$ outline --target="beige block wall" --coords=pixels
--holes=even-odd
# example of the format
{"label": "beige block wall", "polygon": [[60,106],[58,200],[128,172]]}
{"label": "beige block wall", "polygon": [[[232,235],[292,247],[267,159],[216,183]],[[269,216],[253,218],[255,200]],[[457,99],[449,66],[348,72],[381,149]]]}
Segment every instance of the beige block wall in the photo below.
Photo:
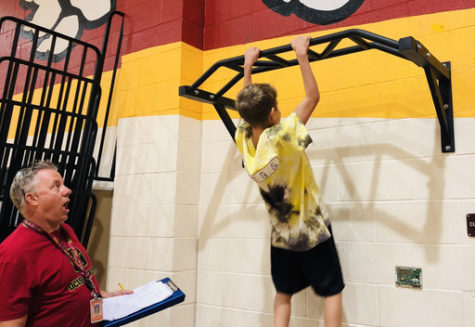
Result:
{"label": "beige block wall", "polygon": [[[307,151],[324,199],[332,215],[332,223],[346,284],[343,296],[345,326],[471,326],[473,317],[468,308],[473,304],[475,263],[475,239],[467,236],[465,215],[475,210],[475,148],[469,137],[475,125],[474,118],[455,119],[457,153],[441,154],[438,122],[434,119],[349,119],[313,118],[307,125],[314,142]],[[262,202],[255,186],[242,168],[240,156],[221,122],[204,120],[203,125],[198,237],[196,327],[223,326],[272,326],[272,306],[274,291],[270,275],[269,248],[269,228]],[[323,326],[323,301],[307,289],[294,296],[291,327]],[[395,288],[395,265],[422,267],[423,290]]]}
{"label": "beige block wall", "polygon": [[[455,123],[457,153],[441,154],[437,120],[429,119],[312,118],[307,126],[315,143],[306,150],[330,213],[346,283],[343,295],[345,326],[471,326],[475,289],[474,239],[467,236],[465,214],[475,211],[475,174],[472,168],[475,163],[475,145],[470,140],[470,133],[475,127],[474,118],[456,118]],[[107,289],[115,289],[118,281],[132,289],[151,280],[170,276],[187,295],[185,303],[132,324],[138,326],[272,326],[273,297],[275,293],[270,274],[269,245],[270,228],[264,206],[256,187],[242,167],[240,157],[221,121],[200,121],[180,116],[121,118],[118,129],[118,166],[113,199]],[[323,301],[307,289],[294,296],[291,325],[296,327],[323,326]],[[402,289],[394,287],[395,265],[422,267],[423,290]]]}
{"label": "beige block wall", "polygon": [[170,277],[186,294],[186,301],[179,305],[131,324],[135,326],[194,326],[196,288],[198,203],[200,176],[200,155],[201,123],[193,119],[177,115],[167,116],[137,117],[120,119],[118,127],[118,163],[114,185],[114,192],[112,210],[108,274],[107,281],[108,289],[115,289],[120,281],[128,289],[133,289],[152,280]]}

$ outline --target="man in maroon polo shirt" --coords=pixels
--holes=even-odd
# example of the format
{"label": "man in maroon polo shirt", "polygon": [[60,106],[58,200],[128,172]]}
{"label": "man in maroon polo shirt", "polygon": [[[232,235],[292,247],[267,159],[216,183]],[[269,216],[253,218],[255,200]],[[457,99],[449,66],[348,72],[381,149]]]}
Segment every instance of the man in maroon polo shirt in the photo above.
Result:
{"label": "man in maroon polo shirt", "polygon": [[52,163],[45,161],[40,161],[27,168],[20,170],[16,175],[11,185],[10,197],[25,219],[8,238],[0,244],[0,327],[49,327],[53,326],[72,327],[97,326],[96,322],[100,321],[101,298],[129,293],[131,291],[101,292],[93,272],[91,261],[86,251],[79,241],[71,227],[64,223],[67,219],[69,211],[68,206],[71,190],[64,185],[62,177]]}

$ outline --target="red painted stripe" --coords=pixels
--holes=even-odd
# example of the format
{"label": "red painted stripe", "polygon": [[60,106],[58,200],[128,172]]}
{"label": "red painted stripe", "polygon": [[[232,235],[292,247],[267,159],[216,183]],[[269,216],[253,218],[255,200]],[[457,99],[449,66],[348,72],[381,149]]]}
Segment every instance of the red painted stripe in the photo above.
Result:
{"label": "red painted stripe", "polygon": [[[166,0],[117,0],[117,9],[126,13],[126,26],[124,42],[122,50],[123,54],[132,53],[149,47],[166,44],[172,42],[183,41],[198,48],[205,50],[299,33],[317,31],[368,23],[403,17],[470,8],[475,7],[475,0],[366,0],[360,8],[351,16],[345,20],[331,25],[317,25],[309,23],[293,15],[289,16],[283,16],[271,10],[260,0],[178,0],[174,1]],[[12,15],[21,18],[25,18],[25,12],[20,8],[18,0],[0,1],[0,12],[4,15]],[[82,37],[84,41],[91,42],[101,48],[104,28],[102,27],[94,30],[85,30]],[[118,24],[114,24],[109,55],[113,55],[114,40],[117,40]],[[110,63],[106,62],[106,69],[110,69]]]}
{"label": "red painted stripe", "polygon": [[471,8],[475,7],[475,0],[366,0],[362,5],[352,16],[340,22],[329,25],[317,25],[306,22],[294,15],[286,17],[272,11],[261,1],[243,0],[230,0],[226,1],[216,0],[207,0],[204,47],[205,50],[288,35],[317,31],[381,21],[397,18],[448,11]]}

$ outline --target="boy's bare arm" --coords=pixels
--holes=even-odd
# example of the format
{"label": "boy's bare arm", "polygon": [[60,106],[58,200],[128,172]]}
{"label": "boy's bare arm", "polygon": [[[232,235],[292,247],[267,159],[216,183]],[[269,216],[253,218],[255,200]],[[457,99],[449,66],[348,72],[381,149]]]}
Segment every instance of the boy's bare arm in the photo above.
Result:
{"label": "boy's bare arm", "polygon": [[246,51],[244,55],[244,74],[243,87],[245,87],[251,84],[252,84],[252,68],[254,64],[257,60],[260,52],[260,49],[256,47],[251,47],[246,50]]}
{"label": "boy's bare arm", "polygon": [[308,59],[307,51],[309,46],[310,36],[300,36],[293,40],[291,44],[296,53],[302,76],[305,92],[305,97],[297,106],[295,110],[296,115],[299,117],[303,124],[307,123],[317,104],[320,98],[317,82],[316,81]]}

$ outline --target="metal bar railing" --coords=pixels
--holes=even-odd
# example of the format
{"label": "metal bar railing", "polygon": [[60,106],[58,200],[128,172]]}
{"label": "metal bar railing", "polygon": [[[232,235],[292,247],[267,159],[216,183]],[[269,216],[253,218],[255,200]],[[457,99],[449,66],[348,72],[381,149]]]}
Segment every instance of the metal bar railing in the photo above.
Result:
{"label": "metal bar railing", "polygon": [[114,181],[115,171],[115,158],[116,154],[115,149],[111,164],[111,168],[109,172],[109,176],[99,176],[99,170],[101,165],[107,128],[112,101],[113,92],[115,84],[121,51],[124,28],[124,15],[122,12],[114,11],[109,17],[108,23],[106,26],[105,38],[104,39],[102,51],[103,56],[106,57],[107,49],[112,22],[114,16],[120,16],[121,20],[120,30],[117,45],[112,74],[112,76],[105,112],[104,123],[103,123],[97,156],[97,165],[95,175],[95,180],[110,181]]}
{"label": "metal bar railing", "polygon": [[[441,63],[418,41],[411,37],[402,38],[398,41],[360,29],[351,29],[310,39],[308,55],[310,62],[319,61],[374,49],[379,50],[403,59],[411,61],[417,65],[424,68],[440,125],[442,145],[442,152],[455,152],[452,99],[452,93],[450,71],[450,62]],[[227,92],[244,77],[244,55],[235,57],[221,60],[215,63],[207,70],[191,85],[183,85],[179,87],[179,95],[197,101],[213,104],[232,137],[236,129],[225,108],[235,110],[235,100],[226,96]],[[283,59],[280,54],[293,51],[290,44],[269,49],[261,50],[259,56],[262,60],[257,60],[252,69],[252,74],[258,74],[298,65],[297,59]],[[221,68],[231,69],[239,73],[235,76],[216,92],[209,91],[200,87]],[[317,45],[325,45],[324,51],[319,52],[312,48]],[[343,40],[351,42],[349,46],[341,46]]]}

